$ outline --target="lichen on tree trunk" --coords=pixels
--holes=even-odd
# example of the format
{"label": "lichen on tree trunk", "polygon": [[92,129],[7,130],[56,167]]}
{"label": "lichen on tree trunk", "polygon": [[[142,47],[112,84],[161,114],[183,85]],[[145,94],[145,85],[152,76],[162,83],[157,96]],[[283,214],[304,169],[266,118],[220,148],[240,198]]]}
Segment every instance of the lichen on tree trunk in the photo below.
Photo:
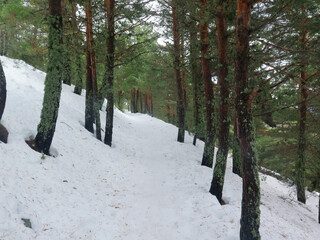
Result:
{"label": "lichen on tree trunk", "polygon": [[228,152],[229,148],[229,129],[230,125],[229,110],[229,85],[227,79],[228,72],[227,53],[227,32],[225,6],[218,5],[218,15],[216,21],[217,30],[218,46],[218,59],[219,63],[218,74],[218,82],[220,86],[220,95],[219,118],[219,143],[218,150],[216,158],[216,162],[213,173],[213,176],[209,192],[217,197],[218,201],[222,204],[222,194],[227,161]]}
{"label": "lichen on tree trunk", "polygon": [[240,143],[243,174],[242,176],[243,182],[241,215],[240,240],[258,240],[261,238],[259,233],[260,221],[260,185],[258,169],[258,164],[253,145],[255,140],[254,136],[253,119],[251,111],[250,92],[248,84],[249,50],[250,11],[253,3],[248,0],[238,0],[238,4],[236,24],[236,50],[235,73],[236,105],[238,124],[239,139]]}
{"label": "lichen on tree trunk", "polygon": [[41,112],[41,119],[37,129],[37,134],[34,141],[36,150],[45,154],[49,154],[49,150],[51,145],[55,130],[58,113],[62,84],[62,77],[61,75],[63,66],[63,56],[62,33],[62,24],[61,5],[61,1],[49,0],[49,8],[50,14],[48,18],[49,24],[48,51],[48,67],[46,76],[42,111]]}

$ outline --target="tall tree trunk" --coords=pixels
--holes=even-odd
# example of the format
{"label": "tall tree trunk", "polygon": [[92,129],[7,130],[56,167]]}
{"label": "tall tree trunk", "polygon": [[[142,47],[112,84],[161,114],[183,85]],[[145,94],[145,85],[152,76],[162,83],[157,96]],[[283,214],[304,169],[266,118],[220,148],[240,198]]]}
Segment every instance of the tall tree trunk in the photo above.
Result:
{"label": "tall tree trunk", "polygon": [[202,165],[209,167],[212,167],[213,162],[214,150],[215,128],[213,125],[213,121],[215,116],[214,107],[214,95],[210,69],[209,49],[208,26],[208,21],[207,17],[208,13],[208,7],[207,0],[200,0],[201,5],[200,10],[200,29],[201,51],[202,73],[203,78],[205,95],[206,103],[206,132],[205,145],[202,160]]}
{"label": "tall tree trunk", "polygon": [[[305,188],[305,158],[306,142],[305,129],[306,131],[307,109],[307,99],[308,95],[307,94],[306,75],[306,72],[307,71],[303,70],[301,73],[300,92],[300,104],[299,108],[300,112],[299,129],[298,150],[298,157],[296,165],[296,176],[297,194],[297,200],[303,203],[306,203]],[[305,69],[306,66],[307,65],[303,64],[302,68]]]}
{"label": "tall tree trunk", "polygon": [[177,104],[178,126],[178,134],[177,141],[182,143],[184,142],[185,128],[185,113],[184,98],[182,82],[181,71],[180,47],[180,40],[181,36],[179,32],[179,21],[177,9],[178,5],[176,0],[172,0],[172,14],[173,24],[172,26],[173,30],[174,46],[174,66],[175,76],[177,91]]}
{"label": "tall tree trunk", "polygon": [[195,132],[193,140],[193,145],[196,145],[196,141],[198,137],[199,133],[200,118],[199,116],[200,112],[199,95],[200,90],[199,88],[199,84],[201,77],[201,62],[199,65],[199,59],[200,49],[199,49],[197,44],[198,40],[198,31],[196,21],[192,21],[190,25],[189,31],[190,35],[190,56],[191,70],[192,80],[194,89],[194,118]]}
{"label": "tall tree trunk", "polygon": [[224,182],[228,152],[229,146],[229,129],[230,125],[229,108],[229,85],[227,79],[228,70],[227,57],[227,32],[226,19],[225,6],[218,5],[219,11],[218,16],[216,20],[217,31],[218,45],[218,60],[219,64],[218,73],[218,81],[220,88],[220,96],[219,119],[219,146],[216,158],[216,163],[214,168],[213,177],[211,184],[210,193],[216,196],[219,202],[222,204],[222,194]]}
{"label": "tall tree trunk", "polygon": [[92,27],[92,21],[91,4],[91,0],[87,0],[85,1],[86,23],[86,96],[85,117],[85,128],[92,133],[94,133],[94,127],[93,127],[95,119],[94,100],[93,92],[92,67],[92,60],[91,53],[92,50],[90,46],[90,40],[92,36],[93,32]]}
{"label": "tall tree trunk", "polygon": [[106,70],[105,77],[107,80],[107,103],[106,114],[107,112],[106,121],[105,136],[104,143],[111,146],[112,142],[113,127],[114,105],[114,91],[113,87],[114,75],[115,48],[115,24],[114,20],[115,14],[115,0],[105,0],[105,4],[107,12],[106,18],[107,22],[107,49]]}
{"label": "tall tree trunk", "polygon": [[258,164],[252,144],[254,143],[254,138],[253,119],[251,111],[251,103],[249,100],[250,95],[248,87],[249,46],[249,34],[250,10],[252,6],[249,0],[238,0],[236,26],[236,53],[235,76],[236,98],[236,104],[238,123],[239,136],[241,151],[243,175],[243,191],[242,198],[240,238],[242,240],[256,240],[260,239],[259,227],[260,225],[260,211],[259,207],[260,203],[260,185],[258,171]]}
{"label": "tall tree trunk", "polygon": [[92,9],[91,0],[86,1],[86,11],[89,24],[89,45],[90,58],[91,67],[90,65],[92,77],[91,75],[92,86],[93,106],[94,115],[94,119],[96,126],[96,136],[98,140],[101,140],[101,127],[99,107],[98,94],[97,78],[96,69],[95,45],[94,43],[93,32],[92,11]]}
{"label": "tall tree trunk", "polygon": [[55,130],[58,114],[61,91],[62,79],[61,75],[63,66],[63,53],[62,36],[63,28],[62,23],[61,4],[61,0],[49,0],[49,10],[50,14],[48,20],[49,20],[48,55],[48,67],[46,76],[42,111],[41,112],[41,119],[37,129],[37,134],[34,142],[36,150],[37,150],[46,154],[49,154],[49,150],[52,142]]}
{"label": "tall tree trunk", "polygon": [[[298,201],[303,202],[301,203],[306,203],[305,188],[306,184],[305,183],[305,160],[306,140],[306,136],[305,130],[306,132],[307,108],[307,99],[308,95],[307,90],[307,71],[306,73],[307,66],[306,57],[302,55],[301,68],[302,69],[300,77],[300,83],[299,87],[300,91],[300,102],[299,109],[300,113],[299,128],[298,151],[298,158],[296,164],[296,175],[297,197]],[[302,18],[302,33],[300,34],[301,44],[301,48],[306,51],[307,41],[307,33],[305,27],[306,22],[306,18]],[[303,14],[305,14],[305,6],[302,6],[301,9]]]}
{"label": "tall tree trunk", "polygon": [[82,67],[81,60],[81,56],[82,48],[80,42],[80,37],[78,25],[76,15],[77,7],[76,2],[72,2],[72,25],[74,33],[73,40],[74,49],[75,69],[75,74],[76,78],[75,83],[74,93],[81,95],[82,89],[82,83],[83,85],[82,79],[82,75],[81,71]]}
{"label": "tall tree trunk", "polygon": [[232,170],[233,172],[241,177],[242,177],[242,171],[241,156],[241,152],[239,140],[238,135],[238,127],[237,114],[235,109],[234,124],[234,131],[232,147],[233,166]]}

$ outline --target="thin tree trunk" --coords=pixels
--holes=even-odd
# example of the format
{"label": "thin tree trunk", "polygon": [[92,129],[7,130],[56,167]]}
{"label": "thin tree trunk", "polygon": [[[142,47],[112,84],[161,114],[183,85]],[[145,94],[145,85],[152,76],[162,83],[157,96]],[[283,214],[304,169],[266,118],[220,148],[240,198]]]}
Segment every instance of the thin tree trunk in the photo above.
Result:
{"label": "thin tree trunk", "polygon": [[235,109],[234,120],[234,131],[232,147],[233,166],[232,170],[233,172],[241,177],[242,177],[242,171],[241,156],[241,152],[239,140],[238,135],[238,127],[237,114]]}
{"label": "thin tree trunk", "polygon": [[228,152],[229,146],[229,130],[230,126],[229,109],[229,85],[226,78],[228,73],[227,54],[227,36],[226,15],[224,6],[219,5],[220,11],[216,20],[217,31],[218,45],[218,60],[219,64],[218,75],[218,80],[220,88],[219,126],[219,147],[216,158],[216,163],[214,168],[213,177],[210,188],[209,192],[217,197],[218,201],[222,204],[222,194],[224,182]]}
{"label": "thin tree trunk", "polygon": [[73,31],[75,32],[73,37],[74,47],[74,54],[75,64],[76,70],[75,68],[76,74],[75,73],[76,78],[74,92],[76,94],[81,95],[82,89],[82,83],[83,85],[82,79],[81,68],[82,70],[81,57],[81,46],[79,42],[80,41],[79,30],[77,21],[76,14],[77,9],[76,2],[72,2],[72,19]]}
{"label": "thin tree trunk", "polygon": [[[308,95],[307,94],[306,75],[306,71],[304,70],[301,72],[300,95],[300,104],[299,108],[300,112],[299,129],[298,152],[298,157],[296,165],[296,176],[297,194],[297,200],[303,203],[306,203],[305,188],[305,157],[306,143],[306,139],[305,135],[307,115],[306,116],[307,110],[307,99]],[[303,65],[303,70],[307,66]]]}
{"label": "thin tree trunk", "polygon": [[179,32],[179,24],[177,8],[178,6],[176,0],[172,0],[172,14],[173,24],[172,26],[173,30],[174,46],[174,67],[175,75],[177,90],[177,104],[178,126],[178,134],[177,141],[182,143],[184,142],[185,128],[185,113],[184,98],[182,82],[181,71],[180,47],[180,40],[181,36]]}
{"label": "thin tree trunk", "polygon": [[63,55],[62,34],[63,30],[62,23],[61,4],[61,0],[49,0],[49,10],[50,14],[48,20],[49,20],[48,55],[49,60],[48,63],[47,75],[46,76],[42,111],[41,112],[41,119],[37,129],[37,134],[34,141],[35,146],[34,146],[36,150],[45,154],[49,154],[49,150],[52,142],[55,130],[59,107],[62,83],[62,74],[61,76],[63,65]]}
{"label": "thin tree trunk", "polygon": [[92,12],[92,4],[91,0],[87,0],[86,5],[86,14],[87,14],[89,29],[88,27],[89,32],[89,36],[88,40],[90,56],[90,63],[91,75],[92,87],[93,107],[94,121],[96,125],[96,135],[97,139],[101,141],[101,127],[99,107],[98,94],[97,80],[96,71],[96,66],[95,47],[93,35],[93,31]]}
{"label": "thin tree trunk", "polygon": [[236,34],[236,62],[235,67],[236,101],[237,116],[239,125],[238,126],[242,161],[243,177],[243,191],[242,198],[240,238],[242,240],[256,240],[260,239],[259,226],[260,228],[260,211],[259,207],[260,203],[260,184],[258,172],[258,164],[252,144],[254,141],[254,137],[253,120],[251,110],[251,104],[249,100],[250,94],[248,88],[248,77],[249,55],[249,34],[250,10],[252,6],[249,0],[238,0]]}
{"label": "thin tree trunk", "polygon": [[94,100],[93,92],[92,69],[92,61],[90,45],[90,40],[92,36],[93,31],[92,28],[92,21],[91,4],[91,0],[86,0],[85,5],[86,19],[87,17],[86,26],[86,97],[85,118],[85,128],[92,133],[94,133],[94,127],[93,127],[95,119]]}
{"label": "thin tree trunk", "polygon": [[143,104],[142,103],[143,101],[142,96],[143,98],[142,91],[140,90],[139,98],[140,102],[140,112],[143,113]]}
{"label": "thin tree trunk", "polygon": [[107,12],[106,16],[107,24],[107,39],[106,43],[107,47],[106,72],[105,76],[107,80],[107,103],[106,114],[107,112],[106,121],[105,136],[104,143],[111,146],[112,142],[113,127],[114,105],[114,91],[113,87],[114,77],[115,45],[115,24],[114,20],[115,14],[115,0],[105,0],[105,5]]}
{"label": "thin tree trunk", "polygon": [[2,117],[5,107],[6,103],[7,92],[6,87],[6,80],[2,65],[1,60],[0,63],[0,119],[1,121]]}
{"label": "thin tree trunk", "polygon": [[206,132],[205,145],[202,160],[202,165],[209,167],[212,167],[213,162],[214,150],[215,128],[213,125],[213,121],[215,116],[214,109],[214,97],[213,86],[211,78],[210,66],[209,51],[208,25],[207,15],[208,11],[207,0],[200,0],[201,5],[200,12],[200,28],[201,50],[202,74],[203,78],[205,94],[206,104]]}
{"label": "thin tree trunk", "polygon": [[150,106],[151,104],[150,109],[151,115],[153,118],[154,111],[153,113],[154,109],[153,104],[153,98],[151,93],[150,98]]}
{"label": "thin tree trunk", "polygon": [[198,34],[196,21],[192,21],[190,25],[190,55],[191,71],[192,79],[194,90],[194,118],[195,132],[193,140],[193,145],[196,145],[196,141],[198,137],[199,131],[200,120],[199,115],[199,111],[200,105],[198,100],[199,84],[199,79],[201,79],[201,71],[199,75],[199,63],[198,59],[199,59],[200,50],[197,46],[198,38],[197,36]]}
{"label": "thin tree trunk", "polygon": [[[307,90],[307,81],[306,83],[307,73],[306,71],[307,67],[306,58],[302,55],[301,73],[299,90],[300,88],[300,104],[299,109],[300,113],[299,128],[298,151],[298,158],[296,164],[296,175],[297,197],[298,201],[303,202],[301,203],[306,203],[305,188],[306,184],[305,183],[305,160],[306,140],[306,136],[305,130],[306,132],[307,110],[307,99],[308,95]],[[306,49],[307,41],[307,33],[305,27],[306,19],[302,19],[302,25],[301,42],[301,47],[304,51]],[[301,9],[304,14],[305,12],[305,7],[302,5]]]}

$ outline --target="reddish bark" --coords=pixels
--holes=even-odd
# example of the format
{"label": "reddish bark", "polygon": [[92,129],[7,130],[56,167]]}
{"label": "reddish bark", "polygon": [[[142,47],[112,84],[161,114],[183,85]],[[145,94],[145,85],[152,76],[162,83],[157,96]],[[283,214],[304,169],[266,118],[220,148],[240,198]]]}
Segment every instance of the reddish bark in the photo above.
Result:
{"label": "reddish bark", "polygon": [[248,0],[238,0],[238,4],[236,24],[236,53],[235,76],[236,104],[238,123],[238,128],[241,151],[243,175],[243,191],[242,198],[240,238],[242,240],[256,240],[260,239],[259,226],[260,228],[260,211],[259,207],[260,203],[260,187],[258,171],[258,164],[252,144],[254,141],[254,137],[253,120],[251,111],[251,107],[249,103],[250,93],[248,89],[248,78],[249,56],[249,34],[250,10],[253,4]]}

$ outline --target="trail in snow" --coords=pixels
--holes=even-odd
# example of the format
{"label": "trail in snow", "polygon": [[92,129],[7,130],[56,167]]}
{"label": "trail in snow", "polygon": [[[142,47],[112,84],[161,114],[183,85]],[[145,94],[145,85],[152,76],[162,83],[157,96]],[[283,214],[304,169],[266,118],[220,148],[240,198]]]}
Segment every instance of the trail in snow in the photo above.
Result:
{"label": "trail in snow", "polygon": [[[40,154],[30,149],[23,141],[31,135],[35,135],[40,116],[43,92],[43,85],[45,74],[21,62],[2,57],[4,70],[7,77],[8,91],[7,107],[3,116],[3,122],[10,132],[8,145],[0,144],[0,239],[98,239],[151,240],[238,239],[241,201],[241,178],[231,173],[231,162],[229,158],[227,169],[224,198],[228,204],[221,207],[216,199],[208,193],[213,170],[200,165],[203,145],[200,141],[196,147],[192,145],[192,137],[186,133],[186,144],[176,142],[177,128],[162,121],[142,114],[123,113],[115,109],[114,143],[112,148],[96,140],[94,136],[84,129],[84,96],[78,96],[72,93],[72,87],[63,86],[60,109],[56,131],[51,149],[55,156],[42,159]],[[261,233],[263,239],[317,239],[320,234],[320,229],[317,223],[317,197],[315,193],[308,193],[307,206],[296,203],[294,188],[269,176],[261,175],[262,196]],[[33,229],[26,228],[20,218],[30,218]],[[105,122],[105,111],[101,111],[101,122]]]}

